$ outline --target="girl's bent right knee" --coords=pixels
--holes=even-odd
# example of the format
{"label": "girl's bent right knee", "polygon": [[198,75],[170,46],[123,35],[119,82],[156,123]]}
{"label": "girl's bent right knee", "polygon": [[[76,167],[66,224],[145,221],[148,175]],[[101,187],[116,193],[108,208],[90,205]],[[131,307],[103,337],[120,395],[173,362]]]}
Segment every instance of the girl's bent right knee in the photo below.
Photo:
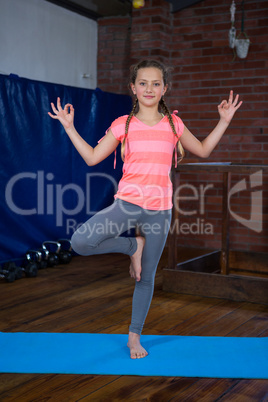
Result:
{"label": "girl's bent right knee", "polygon": [[96,246],[89,243],[89,241],[87,237],[82,235],[77,232],[76,232],[72,235],[71,240],[71,244],[72,248],[77,254],[85,256],[92,254],[92,251]]}

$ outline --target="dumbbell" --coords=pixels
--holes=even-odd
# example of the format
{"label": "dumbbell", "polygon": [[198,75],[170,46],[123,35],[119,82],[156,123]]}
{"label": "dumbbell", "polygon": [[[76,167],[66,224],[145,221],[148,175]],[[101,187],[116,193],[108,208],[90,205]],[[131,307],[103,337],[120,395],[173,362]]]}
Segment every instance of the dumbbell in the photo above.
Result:
{"label": "dumbbell", "polygon": [[3,264],[3,271],[9,272],[9,271],[14,273],[15,277],[15,281],[17,279],[21,279],[23,276],[23,271],[21,267],[16,265],[15,260],[11,261],[8,261]]}
{"label": "dumbbell", "polygon": [[2,269],[1,265],[0,267],[0,278],[4,278],[7,282],[11,283],[15,281],[16,278],[15,273],[12,269],[8,270]]}
{"label": "dumbbell", "polygon": [[25,259],[22,264],[21,268],[24,273],[25,273],[26,277],[36,277],[38,272],[38,263],[32,259],[33,257],[33,253],[29,252],[28,251],[25,255]]}
{"label": "dumbbell", "polygon": [[60,239],[57,241],[60,245],[59,256],[60,261],[62,264],[66,264],[70,263],[72,258],[72,254],[71,252],[72,250],[71,245],[71,241],[68,239]]}
{"label": "dumbbell", "polygon": [[26,253],[25,260],[24,259],[20,266],[17,266],[15,260],[8,261],[3,264],[3,271],[9,271],[14,272],[15,278],[16,279],[20,279],[23,277],[23,273],[24,273],[26,277],[36,277],[37,275],[38,268],[37,263],[31,260],[31,257],[29,253]]}
{"label": "dumbbell", "polygon": [[42,261],[44,264],[44,268],[49,267],[53,267],[55,264],[55,260],[54,255],[51,254],[48,249],[44,246],[37,250],[40,251],[42,255]]}
{"label": "dumbbell", "polygon": [[41,248],[36,251],[39,251],[41,254],[41,259],[39,263],[39,269],[43,269],[45,268],[54,266],[54,257],[53,260],[50,260],[49,256],[49,252],[48,250],[44,248]]}
{"label": "dumbbell", "polygon": [[49,252],[48,256],[48,260],[49,260],[51,265],[48,266],[52,266],[57,265],[60,263],[59,253],[61,246],[62,245],[58,242],[54,241],[46,241],[42,243],[42,247],[43,249],[48,251]]}
{"label": "dumbbell", "polygon": [[37,269],[43,269],[47,267],[47,263],[44,259],[43,261],[43,254],[41,250],[28,250],[26,254],[26,259],[27,257],[28,262],[35,262],[37,266]]}

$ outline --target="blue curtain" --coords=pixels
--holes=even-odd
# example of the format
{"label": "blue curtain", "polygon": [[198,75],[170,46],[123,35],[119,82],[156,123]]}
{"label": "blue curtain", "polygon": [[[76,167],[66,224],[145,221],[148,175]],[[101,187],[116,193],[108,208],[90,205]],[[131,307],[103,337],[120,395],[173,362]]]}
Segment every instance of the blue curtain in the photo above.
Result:
{"label": "blue curtain", "polygon": [[0,75],[0,147],[1,153],[0,170],[1,174],[0,225],[0,262],[8,259],[19,258],[30,248],[39,248],[43,241],[61,238],[70,238],[74,230],[83,222],[95,213],[112,203],[117,184],[122,174],[122,163],[120,157],[120,149],[117,150],[117,165],[114,171],[114,154],[95,167],[88,167],[75,149],[59,122],[50,118],[47,113],[50,109],[50,102],[55,102],[59,95],[63,104],[72,103],[75,109],[75,125],[79,133],[90,145],[95,146],[115,118],[130,112],[132,99],[128,96],[103,92],[99,89],[91,90],[35,81],[13,76]]}

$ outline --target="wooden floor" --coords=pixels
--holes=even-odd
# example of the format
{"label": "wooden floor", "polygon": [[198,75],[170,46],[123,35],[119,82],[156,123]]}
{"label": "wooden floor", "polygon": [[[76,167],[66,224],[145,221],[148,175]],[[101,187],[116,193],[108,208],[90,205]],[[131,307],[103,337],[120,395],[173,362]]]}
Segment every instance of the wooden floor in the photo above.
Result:
{"label": "wooden floor", "polygon": [[[128,258],[118,254],[88,257],[75,257],[69,265],[39,271],[38,277],[33,279],[24,279],[8,284],[1,280],[0,287],[1,298],[0,331],[9,332],[74,332],[127,333],[131,311],[131,302],[134,283],[128,276]],[[62,402],[73,401],[155,401],[159,402],[174,401],[206,402],[225,401],[231,402],[268,401],[268,380],[213,379],[198,378],[160,377],[69,375],[0,374],[0,401],[58,401]],[[166,263],[166,256],[164,252],[157,274],[154,297],[144,330],[144,334],[158,334],[216,336],[261,337],[268,336],[268,306],[242,302],[235,302],[219,299],[164,293],[161,289],[162,274],[161,269]]]}

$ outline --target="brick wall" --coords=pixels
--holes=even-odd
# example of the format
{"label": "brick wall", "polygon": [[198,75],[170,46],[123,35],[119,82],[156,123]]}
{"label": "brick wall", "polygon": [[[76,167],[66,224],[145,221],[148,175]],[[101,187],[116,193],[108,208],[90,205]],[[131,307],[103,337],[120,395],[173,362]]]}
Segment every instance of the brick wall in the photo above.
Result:
{"label": "brick wall", "polygon": [[[221,141],[208,161],[229,161],[241,163],[268,163],[268,97],[267,93],[268,41],[267,24],[268,2],[248,0],[245,4],[245,19],[244,28],[251,41],[249,53],[246,59],[237,59],[228,45],[228,32],[230,28],[230,10],[231,0],[219,2],[215,0],[207,0],[173,14],[169,3],[164,0],[147,0],[144,9],[133,10],[132,17],[106,18],[99,21],[98,86],[103,90],[118,93],[129,93],[127,88],[129,65],[143,58],[157,58],[172,67],[172,88],[165,98],[171,110],[177,109],[186,126],[201,140],[211,131],[218,121],[217,105],[228,96],[230,88],[240,95],[244,102]],[[197,196],[196,200],[181,200],[180,226],[184,223],[188,224],[189,232],[180,233],[179,242],[184,245],[215,248],[219,247],[221,235],[221,175],[212,174],[183,174],[182,184],[189,183],[193,187],[181,189],[180,196]],[[231,230],[230,240],[232,248],[244,250],[266,251],[268,234],[268,198],[267,175],[262,175],[263,186],[254,187],[254,191],[262,190],[263,216],[263,229],[259,234],[232,217],[230,224]],[[231,210],[245,219],[250,219],[251,207],[251,196],[249,176],[232,175],[232,185],[245,178],[247,183],[247,189],[231,197]],[[235,27],[239,32],[241,25],[241,5],[237,4]],[[194,156],[186,154],[185,162],[199,161]],[[202,196],[202,186],[210,185]],[[209,223],[213,230],[209,235]],[[185,211],[191,214],[185,215]]]}
{"label": "brick wall", "polygon": [[97,86],[105,91],[122,94],[127,92],[129,72],[131,33],[131,19],[128,17],[108,18],[103,18],[98,21],[98,49],[97,72],[98,70]]}

